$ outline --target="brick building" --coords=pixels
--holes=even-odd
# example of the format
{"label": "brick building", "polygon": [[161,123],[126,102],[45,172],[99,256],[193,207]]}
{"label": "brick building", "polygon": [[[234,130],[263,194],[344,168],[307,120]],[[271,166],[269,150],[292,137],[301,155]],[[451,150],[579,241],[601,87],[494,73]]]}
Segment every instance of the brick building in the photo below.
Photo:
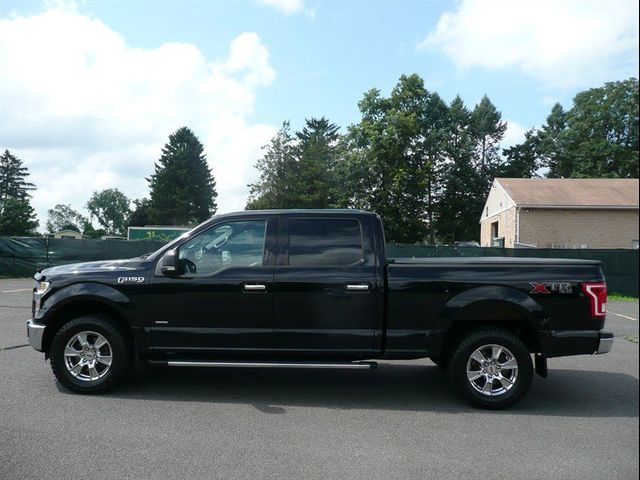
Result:
{"label": "brick building", "polygon": [[496,178],[487,198],[480,222],[482,247],[503,246],[509,248],[528,246],[543,248],[638,248],[639,232],[639,179],[522,179]]}

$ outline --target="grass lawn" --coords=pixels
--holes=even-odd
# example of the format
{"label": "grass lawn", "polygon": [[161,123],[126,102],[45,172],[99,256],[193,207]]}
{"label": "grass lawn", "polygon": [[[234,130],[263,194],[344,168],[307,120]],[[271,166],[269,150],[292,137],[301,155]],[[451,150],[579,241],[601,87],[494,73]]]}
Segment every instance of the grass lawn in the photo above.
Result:
{"label": "grass lawn", "polygon": [[637,302],[639,298],[614,293],[610,293],[607,297],[608,302],[609,301],[618,301]]}

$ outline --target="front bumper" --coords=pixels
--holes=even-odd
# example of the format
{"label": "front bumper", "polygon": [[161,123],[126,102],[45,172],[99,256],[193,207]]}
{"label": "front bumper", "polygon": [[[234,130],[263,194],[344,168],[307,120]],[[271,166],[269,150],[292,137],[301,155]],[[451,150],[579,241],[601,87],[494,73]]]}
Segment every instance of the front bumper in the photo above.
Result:
{"label": "front bumper", "polygon": [[41,325],[35,324],[32,319],[28,319],[26,323],[27,327],[27,334],[29,342],[32,348],[38,351],[43,351],[43,339],[45,326]]}
{"label": "front bumper", "polygon": [[564,356],[592,354],[602,354],[607,353],[612,349],[613,341],[613,333],[594,330],[580,331],[570,330],[564,331],[553,331],[540,337],[543,355],[548,358]]}

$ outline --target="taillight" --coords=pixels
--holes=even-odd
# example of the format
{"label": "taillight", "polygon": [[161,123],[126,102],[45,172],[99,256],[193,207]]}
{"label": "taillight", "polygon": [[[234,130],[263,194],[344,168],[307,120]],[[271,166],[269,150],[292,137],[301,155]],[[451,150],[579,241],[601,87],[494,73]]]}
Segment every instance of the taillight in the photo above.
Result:
{"label": "taillight", "polygon": [[605,282],[599,282],[597,283],[582,283],[582,289],[585,295],[590,300],[591,317],[606,317],[606,311],[607,289]]}

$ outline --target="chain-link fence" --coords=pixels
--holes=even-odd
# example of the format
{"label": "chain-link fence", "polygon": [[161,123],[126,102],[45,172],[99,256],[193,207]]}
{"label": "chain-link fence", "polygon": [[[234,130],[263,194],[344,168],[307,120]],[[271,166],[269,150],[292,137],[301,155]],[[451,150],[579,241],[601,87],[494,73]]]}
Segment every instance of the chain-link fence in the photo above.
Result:
{"label": "chain-link fence", "polygon": [[[0,276],[21,277],[32,276],[37,270],[58,265],[89,261],[126,258],[130,258],[154,251],[162,246],[163,242],[154,241],[92,240],[58,239],[39,237],[0,237]],[[387,248],[388,257],[455,257],[466,256],[529,257],[591,259],[602,261],[610,292],[637,297],[639,288],[639,250],[581,249],[518,249],[389,244]]]}

